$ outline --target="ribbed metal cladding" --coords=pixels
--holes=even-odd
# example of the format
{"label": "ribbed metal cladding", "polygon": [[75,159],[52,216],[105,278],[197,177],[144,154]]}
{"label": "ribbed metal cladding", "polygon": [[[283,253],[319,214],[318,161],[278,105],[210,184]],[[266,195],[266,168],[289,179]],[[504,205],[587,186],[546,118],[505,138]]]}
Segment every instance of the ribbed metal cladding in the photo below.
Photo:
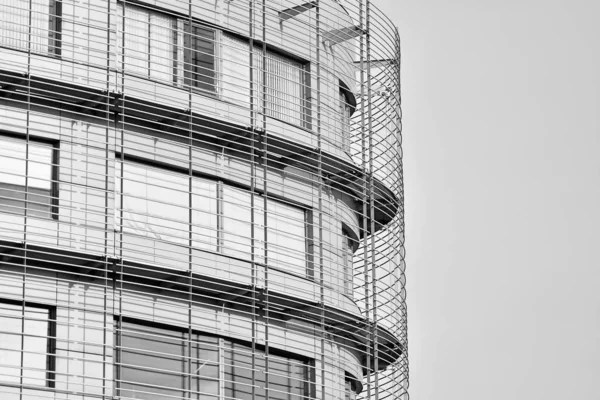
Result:
{"label": "ribbed metal cladding", "polygon": [[0,396],[1,400],[56,399],[408,399],[400,91],[400,44],[397,29],[369,0],[188,0],[0,0]]}

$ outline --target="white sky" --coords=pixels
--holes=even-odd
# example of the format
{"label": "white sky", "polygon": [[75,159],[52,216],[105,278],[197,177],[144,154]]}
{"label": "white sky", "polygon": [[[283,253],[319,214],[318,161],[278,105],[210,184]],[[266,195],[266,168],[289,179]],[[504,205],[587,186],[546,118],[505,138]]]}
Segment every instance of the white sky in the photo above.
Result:
{"label": "white sky", "polygon": [[410,391],[412,400],[507,400],[600,399],[600,235],[597,228],[600,224],[600,1],[372,0],[398,24],[402,41],[403,129],[406,203],[407,263],[409,321]]}

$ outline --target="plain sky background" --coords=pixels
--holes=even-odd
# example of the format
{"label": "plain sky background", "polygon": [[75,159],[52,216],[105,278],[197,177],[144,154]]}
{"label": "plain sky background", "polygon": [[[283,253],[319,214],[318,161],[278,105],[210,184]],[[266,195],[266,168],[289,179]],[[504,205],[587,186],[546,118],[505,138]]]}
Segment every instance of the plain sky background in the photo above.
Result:
{"label": "plain sky background", "polygon": [[532,400],[600,400],[600,62],[600,1],[372,0],[398,25],[402,43],[402,85],[410,377],[411,400]]}

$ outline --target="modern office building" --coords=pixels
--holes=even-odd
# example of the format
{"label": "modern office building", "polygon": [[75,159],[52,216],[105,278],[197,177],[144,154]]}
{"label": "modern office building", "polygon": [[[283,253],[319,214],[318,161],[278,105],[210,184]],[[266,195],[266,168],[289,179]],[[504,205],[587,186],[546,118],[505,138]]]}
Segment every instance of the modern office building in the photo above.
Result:
{"label": "modern office building", "polygon": [[400,124],[400,40],[395,26],[368,0],[0,0],[0,400],[175,399],[407,399],[408,378],[404,265],[403,195]]}

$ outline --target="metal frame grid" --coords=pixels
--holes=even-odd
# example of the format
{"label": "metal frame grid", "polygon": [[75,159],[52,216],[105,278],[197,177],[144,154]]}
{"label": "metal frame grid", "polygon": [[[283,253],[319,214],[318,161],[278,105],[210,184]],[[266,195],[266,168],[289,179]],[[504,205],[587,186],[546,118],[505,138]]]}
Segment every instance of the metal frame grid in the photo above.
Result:
{"label": "metal frame grid", "polygon": [[[231,399],[228,378],[220,372],[218,393],[193,389],[195,358],[191,336],[200,333],[245,344],[250,367],[241,398],[340,399],[357,397],[372,399],[408,399],[407,316],[406,311],[400,89],[400,41],[397,29],[369,0],[171,0],[160,2],[145,0],[9,0],[0,4],[0,13],[15,17],[0,28],[0,144],[0,277],[3,283],[0,306],[0,398],[5,399],[127,399],[121,389],[125,386],[122,335],[123,321],[134,319],[188,333],[182,363],[180,396],[140,394],[141,398]],[[307,367],[302,394],[285,393],[279,381],[292,378],[275,369],[275,358],[287,356]],[[38,142],[54,143],[52,158],[44,164],[35,151]],[[192,36],[189,26],[202,26],[217,32],[212,39]],[[23,151],[3,144],[5,136],[24,142]],[[1,304],[20,304],[22,312],[17,317]],[[36,187],[45,179],[53,189],[44,196]],[[197,189],[215,181],[214,197]],[[131,165],[142,165],[146,172],[133,174]],[[35,354],[46,356],[46,367],[38,364]],[[137,13],[129,15],[122,5],[134,5]],[[42,318],[29,309],[51,310]],[[47,204],[51,218],[39,216]],[[229,367],[220,355],[220,371]]]}

